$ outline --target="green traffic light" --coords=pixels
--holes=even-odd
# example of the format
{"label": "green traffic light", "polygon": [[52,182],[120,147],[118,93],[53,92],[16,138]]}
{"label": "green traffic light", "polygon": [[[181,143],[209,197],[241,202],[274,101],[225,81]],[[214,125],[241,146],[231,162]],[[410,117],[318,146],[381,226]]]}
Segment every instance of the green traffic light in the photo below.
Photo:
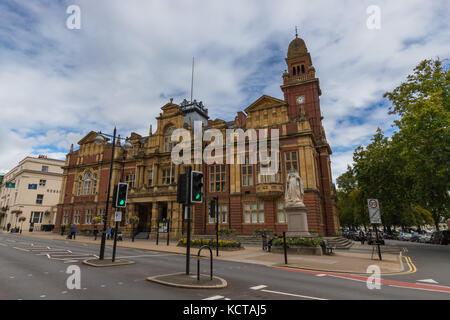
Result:
{"label": "green traffic light", "polygon": [[120,205],[123,205],[124,204],[124,200],[120,200]]}
{"label": "green traffic light", "polygon": [[203,193],[198,193],[195,198],[197,199],[195,200],[199,200],[201,198],[202,194]]}

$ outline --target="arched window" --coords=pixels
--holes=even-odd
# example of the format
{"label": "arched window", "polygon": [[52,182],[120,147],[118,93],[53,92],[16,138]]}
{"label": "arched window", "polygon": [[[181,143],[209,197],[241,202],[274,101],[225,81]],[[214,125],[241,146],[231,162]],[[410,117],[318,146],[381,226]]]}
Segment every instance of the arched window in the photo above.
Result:
{"label": "arched window", "polygon": [[94,174],[93,177],[93,183],[92,190],[92,194],[95,194],[96,193],[97,181],[97,174]]}
{"label": "arched window", "polygon": [[84,195],[90,194],[89,193],[91,178],[91,172],[89,171],[85,174],[84,179],[83,192],[83,196]]}
{"label": "arched window", "polygon": [[300,68],[301,67],[297,66],[297,74],[300,74]]}
{"label": "arched window", "polygon": [[296,75],[296,69],[294,65],[293,70],[293,75]]}
{"label": "arched window", "polygon": [[171,136],[173,132],[176,129],[173,127],[169,127],[165,130],[164,135],[164,152],[171,152],[172,150],[173,144],[171,140]]}
{"label": "arched window", "polygon": [[81,194],[82,178],[83,177],[79,176],[78,180],[77,195],[80,195]]}
{"label": "arched window", "polygon": [[305,68],[303,64],[301,66],[302,73],[305,73]]}

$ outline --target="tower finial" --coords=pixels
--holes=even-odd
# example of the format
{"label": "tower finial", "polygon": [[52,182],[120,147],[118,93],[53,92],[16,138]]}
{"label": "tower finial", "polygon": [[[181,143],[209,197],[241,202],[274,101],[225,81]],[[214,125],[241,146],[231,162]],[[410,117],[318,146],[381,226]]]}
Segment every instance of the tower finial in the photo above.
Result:
{"label": "tower finial", "polygon": [[297,26],[295,26],[295,35],[297,39],[298,37],[298,35]]}

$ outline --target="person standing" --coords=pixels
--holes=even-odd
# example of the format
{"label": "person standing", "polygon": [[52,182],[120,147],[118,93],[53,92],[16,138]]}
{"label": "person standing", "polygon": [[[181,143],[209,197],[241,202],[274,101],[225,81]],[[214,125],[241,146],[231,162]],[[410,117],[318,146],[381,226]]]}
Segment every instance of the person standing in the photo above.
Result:
{"label": "person standing", "polygon": [[64,235],[66,226],[64,225],[62,225],[61,228],[61,236],[63,236]]}
{"label": "person standing", "polygon": [[74,225],[72,225],[71,230],[70,228],[72,239],[76,240],[75,239],[76,235],[76,226]]}
{"label": "person standing", "polygon": [[107,241],[108,239],[109,241],[111,234],[111,229],[109,226],[106,230]]}
{"label": "person standing", "polygon": [[365,240],[365,236],[363,231],[361,229],[359,233],[360,240],[362,245],[364,245]]}
{"label": "person standing", "polygon": [[11,225],[11,223],[8,223],[7,226],[7,232],[9,232]]}

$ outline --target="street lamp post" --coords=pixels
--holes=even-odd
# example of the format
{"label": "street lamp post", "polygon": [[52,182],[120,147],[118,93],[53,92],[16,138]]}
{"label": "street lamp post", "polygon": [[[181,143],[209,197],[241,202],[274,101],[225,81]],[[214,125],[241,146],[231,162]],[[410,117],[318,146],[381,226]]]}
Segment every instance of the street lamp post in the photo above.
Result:
{"label": "street lamp post", "polygon": [[[114,127],[113,135],[111,158],[108,185],[107,191],[106,206],[105,212],[103,218],[103,222],[104,222],[101,241],[99,260],[103,260],[104,258],[105,247],[106,239],[106,232],[108,215],[109,203],[111,187],[111,183],[113,166],[115,150],[116,134],[116,127]],[[111,135],[105,134],[100,132],[95,139],[95,142],[98,144],[105,142],[104,136],[108,136],[111,137]],[[130,149],[130,145],[132,147],[127,141],[124,145],[124,149],[126,150]]]}

